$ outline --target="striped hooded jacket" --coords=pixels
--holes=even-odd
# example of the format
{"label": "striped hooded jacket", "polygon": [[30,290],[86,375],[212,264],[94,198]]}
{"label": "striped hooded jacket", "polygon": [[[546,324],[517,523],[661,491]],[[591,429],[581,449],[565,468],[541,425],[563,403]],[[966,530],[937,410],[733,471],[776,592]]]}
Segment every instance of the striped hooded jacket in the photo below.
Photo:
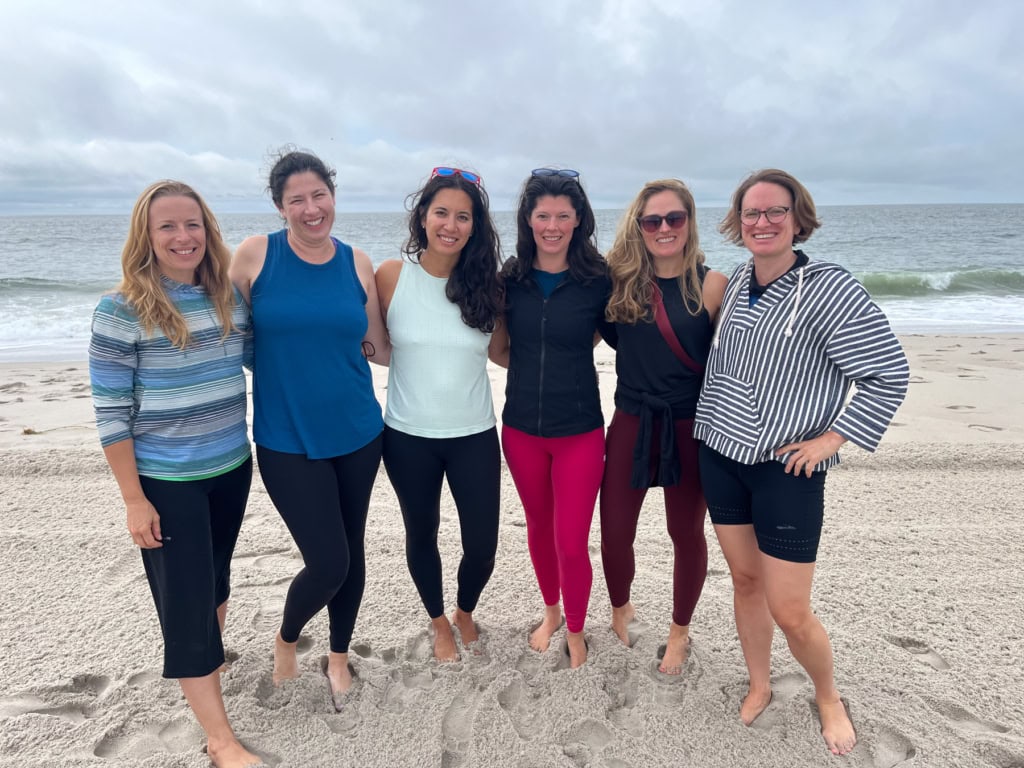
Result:
{"label": "striped hooded jacket", "polygon": [[[746,465],[775,459],[784,462],[788,456],[775,457],[775,450],[785,444],[814,438],[832,429],[856,445],[873,453],[906,393],[910,373],[906,357],[886,318],[856,278],[838,264],[813,261],[778,278],[752,307],[748,305],[752,259],[736,268],[728,283],[695,416],[694,436],[727,457]],[[815,466],[817,472],[839,463],[838,453]]]}

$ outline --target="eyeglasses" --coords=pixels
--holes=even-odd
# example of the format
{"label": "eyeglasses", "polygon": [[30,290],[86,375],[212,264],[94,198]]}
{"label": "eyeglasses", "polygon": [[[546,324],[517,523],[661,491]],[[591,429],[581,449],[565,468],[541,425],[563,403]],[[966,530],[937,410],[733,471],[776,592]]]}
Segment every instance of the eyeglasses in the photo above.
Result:
{"label": "eyeglasses", "polygon": [[467,181],[478,186],[482,183],[481,177],[474,173],[457,168],[451,167],[435,167],[431,173],[431,178],[438,177],[460,176]]}
{"label": "eyeglasses", "polygon": [[750,226],[756,225],[763,214],[769,223],[776,224],[780,223],[784,220],[791,209],[785,206],[775,206],[765,209],[745,209],[740,212],[740,218],[743,224]]}
{"label": "eyeglasses", "polygon": [[556,176],[568,178],[578,178],[580,174],[578,171],[571,169],[558,169],[544,167],[546,168],[538,168],[531,171],[531,176],[546,177]]}
{"label": "eyeglasses", "polygon": [[661,228],[662,222],[667,223],[670,229],[675,230],[680,229],[686,225],[688,218],[688,212],[683,210],[669,212],[666,216],[656,215],[651,215],[639,217],[637,221],[642,230],[648,233],[655,233]]}

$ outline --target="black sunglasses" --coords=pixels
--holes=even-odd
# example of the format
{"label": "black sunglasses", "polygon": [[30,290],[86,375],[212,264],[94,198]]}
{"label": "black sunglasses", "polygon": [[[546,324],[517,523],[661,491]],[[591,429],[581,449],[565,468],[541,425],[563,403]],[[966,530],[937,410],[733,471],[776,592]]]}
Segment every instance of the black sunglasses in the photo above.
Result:
{"label": "black sunglasses", "polygon": [[637,218],[638,223],[642,230],[648,233],[655,233],[661,228],[662,222],[666,222],[671,230],[678,230],[685,226],[688,219],[688,213],[684,210],[669,212],[666,216],[656,215],[649,215]]}

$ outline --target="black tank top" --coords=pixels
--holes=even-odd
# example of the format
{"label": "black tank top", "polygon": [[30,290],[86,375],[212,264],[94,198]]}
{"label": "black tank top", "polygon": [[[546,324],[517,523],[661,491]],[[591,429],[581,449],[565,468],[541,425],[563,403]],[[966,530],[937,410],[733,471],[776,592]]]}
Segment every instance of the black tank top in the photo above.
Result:
{"label": "black tank top", "polygon": [[[649,312],[648,318],[633,324],[617,323],[616,367],[617,383],[614,405],[628,413],[638,416],[640,408],[637,394],[653,396],[671,405],[673,419],[690,419],[694,417],[703,377],[683,364],[669,346]],[[658,278],[668,318],[682,346],[694,361],[702,365],[707,361],[713,333],[712,325],[706,308],[692,316],[685,306],[677,278]],[[707,268],[699,267],[699,273],[702,285]]]}

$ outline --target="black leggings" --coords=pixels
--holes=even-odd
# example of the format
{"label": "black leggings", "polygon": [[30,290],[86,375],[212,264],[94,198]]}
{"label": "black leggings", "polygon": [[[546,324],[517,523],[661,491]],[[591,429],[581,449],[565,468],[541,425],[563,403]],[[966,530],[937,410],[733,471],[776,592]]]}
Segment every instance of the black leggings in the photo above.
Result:
{"label": "black leggings", "polygon": [[500,450],[496,427],[468,436],[449,438],[427,438],[410,435],[385,426],[383,457],[385,466],[400,503],[406,530],[406,547],[408,567],[426,610],[432,619],[444,615],[441,559],[437,543],[440,520],[440,500],[442,481],[446,475],[459,517],[463,553],[458,571],[457,607],[466,612],[472,612],[493,571],[497,547],[500,499]]}
{"label": "black leggings", "polygon": [[368,444],[349,454],[328,459],[312,460],[303,455],[282,453],[257,445],[258,466],[266,489],[301,552],[305,566],[294,578],[287,593],[280,633],[284,642],[296,642],[308,621],[326,606],[330,625],[330,650],[337,653],[347,653],[361,600],[365,582],[364,534],[370,497],[380,462],[382,436],[378,436]]}
{"label": "black leggings", "polygon": [[164,641],[164,659],[163,676],[167,678],[204,677],[224,663],[223,645],[216,611],[228,598],[230,590],[230,562],[242,522],[252,475],[252,461],[248,458],[242,465],[222,475],[195,481],[169,481],[140,476],[143,491],[160,516],[163,547],[140,551],[158,614]]}

